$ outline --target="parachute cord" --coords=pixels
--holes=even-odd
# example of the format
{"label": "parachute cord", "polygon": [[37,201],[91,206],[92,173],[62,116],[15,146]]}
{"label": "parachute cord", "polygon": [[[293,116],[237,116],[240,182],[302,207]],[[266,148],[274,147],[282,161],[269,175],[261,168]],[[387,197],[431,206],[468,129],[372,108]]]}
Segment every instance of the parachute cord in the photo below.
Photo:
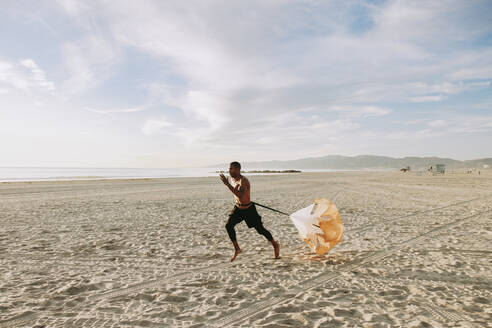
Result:
{"label": "parachute cord", "polygon": [[288,216],[290,216],[290,215],[284,212],[277,210],[261,204],[254,202],[252,202],[252,203],[261,207],[263,207],[278,213]]}
{"label": "parachute cord", "polygon": [[[269,207],[255,202],[252,202],[252,203],[261,207],[263,207],[278,213],[288,216],[290,216],[290,215],[286,213]],[[344,190],[340,190],[336,192],[332,198],[333,200]]]}

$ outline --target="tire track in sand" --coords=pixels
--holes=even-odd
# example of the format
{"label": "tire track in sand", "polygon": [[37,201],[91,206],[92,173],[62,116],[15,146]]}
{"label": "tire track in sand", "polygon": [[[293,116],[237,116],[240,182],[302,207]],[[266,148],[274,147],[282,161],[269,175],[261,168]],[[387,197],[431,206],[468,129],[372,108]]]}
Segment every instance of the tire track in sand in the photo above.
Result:
{"label": "tire track in sand", "polygon": [[[259,301],[244,309],[242,309],[224,317],[215,322],[209,324],[215,327],[225,327],[237,324],[266,311],[270,308],[276,305],[280,305],[289,301],[294,297],[314,288],[322,286],[326,283],[340,278],[343,273],[348,272],[371,262],[381,260],[391,255],[404,248],[412,245],[438,232],[464,223],[468,220],[472,219],[484,214],[492,212],[492,208],[463,218],[457,219],[445,224],[439,226],[394,246],[388,250],[377,251],[375,254],[342,266],[337,272],[324,273],[312,278],[306,280],[300,283],[297,287],[293,289],[289,296],[277,297],[262,301]],[[442,317],[445,317],[444,312]]]}
{"label": "tire track in sand", "polygon": [[[292,292],[297,293],[301,293],[337,278],[344,272],[354,269],[361,266],[366,263],[382,259],[394,253],[400,249],[419,240],[427,237],[427,235],[447,228],[458,223],[485,213],[491,211],[484,211],[465,218],[461,218],[450,223],[442,225],[418,236],[410,239],[404,242],[390,250],[378,251],[364,259],[359,259],[342,267],[339,272],[334,272],[325,274],[312,278],[300,283],[298,287]],[[163,276],[153,280],[135,284],[127,287],[110,291],[87,298],[90,300],[95,301],[122,296],[146,289],[153,288],[162,284],[167,284],[198,275],[211,272],[230,266],[229,262],[224,264],[191,269],[186,272],[170,276]],[[249,307],[222,318],[215,322],[209,324],[219,327],[241,322],[254,315],[258,314],[275,305],[283,303],[289,300],[289,298],[281,297],[276,297],[268,300],[255,303]],[[20,327],[36,320],[41,315],[33,313],[29,313],[24,316],[5,320],[0,323],[0,328]],[[411,217],[417,214],[426,213],[471,202],[480,199],[488,198],[492,196],[485,196],[487,197],[476,198],[427,210],[417,211],[405,216],[401,216],[393,220]],[[336,196],[342,191],[338,191],[334,196]],[[311,195],[304,198],[313,197]]]}
{"label": "tire track in sand", "polygon": [[[188,270],[188,272],[180,273],[170,276],[161,277],[157,279],[133,285],[126,288],[111,291],[98,295],[93,296],[89,299],[95,300],[99,300],[116,297],[128,294],[137,291],[144,289],[151,288],[161,285],[163,283],[169,283],[183,279],[210,272],[219,270],[226,267],[230,266],[230,263],[224,263],[214,266],[209,266],[193,269]],[[313,196],[311,195],[305,197],[300,202],[304,201],[308,198]]]}
{"label": "tire track in sand", "polygon": [[[88,299],[94,301],[117,297],[162,285],[164,283],[170,283],[201,274],[215,271],[230,266],[230,263],[225,263],[213,266],[208,266],[186,270],[182,270],[178,273],[173,275],[164,275],[152,280],[136,284],[123,288],[113,290],[97,295],[89,296]],[[0,328],[22,327],[32,323],[39,318],[43,318],[42,314],[30,312],[25,312],[27,313],[0,322]],[[314,199],[315,195],[326,186],[326,184],[321,188],[317,189],[309,195],[303,197],[293,205],[294,208],[310,199]],[[333,194],[332,199],[336,198],[342,190],[338,190]],[[62,323],[62,318],[56,320],[57,323]],[[55,324],[55,322],[50,322],[51,324]]]}

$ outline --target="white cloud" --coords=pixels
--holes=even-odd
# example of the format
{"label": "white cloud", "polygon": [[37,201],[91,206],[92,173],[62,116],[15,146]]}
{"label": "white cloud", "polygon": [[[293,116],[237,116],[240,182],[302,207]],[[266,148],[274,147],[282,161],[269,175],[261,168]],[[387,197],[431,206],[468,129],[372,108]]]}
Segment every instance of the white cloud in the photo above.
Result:
{"label": "white cloud", "polygon": [[[49,22],[57,36],[50,49],[60,50],[61,60],[50,67],[42,65],[47,74],[31,59],[0,61],[0,94],[9,96],[34,90],[53,91],[55,86],[46,76],[63,77],[56,84],[57,96],[64,96],[64,108],[81,108],[99,114],[98,125],[115,120],[111,113],[131,113],[132,122],[126,121],[130,115],[119,115],[117,124],[138,124],[143,135],[160,138],[141,138],[146,145],[157,139],[171,149],[203,150],[206,155],[237,151],[237,144],[247,149],[251,156],[267,155],[272,157],[312,153],[323,144],[326,149],[348,149],[365,142],[365,135],[379,139],[377,144],[384,144],[388,133],[393,138],[431,138],[435,136],[488,131],[490,121],[480,122],[470,119],[460,122],[452,115],[434,115],[433,111],[446,112],[440,101],[457,99],[465,92],[490,88],[492,77],[492,47],[484,40],[491,28],[486,2],[414,2],[389,0],[379,4],[369,4],[356,1],[253,1],[248,3],[215,1],[119,1],[117,6],[105,0],[88,1],[58,0],[58,8],[48,4],[39,15],[40,21]],[[145,85],[148,97],[138,91],[125,94],[115,92],[123,85]],[[112,108],[104,104],[143,104],[147,106]],[[31,97],[44,103],[47,112],[52,104],[43,97]],[[139,113],[150,107],[157,113],[145,120],[147,113]],[[94,116],[79,110],[80,115],[93,120]],[[476,112],[487,109],[485,96],[483,109],[471,106]],[[111,97],[133,98],[114,102]],[[108,98],[97,104],[106,90]],[[105,83],[117,77],[116,84]]]}
{"label": "white cloud", "polygon": [[49,91],[53,91],[55,90],[55,86],[53,82],[47,80],[46,75],[45,77],[45,72],[39,68],[37,64],[31,59],[23,59],[19,61],[21,65],[25,67],[30,70],[32,74],[31,78],[36,84],[42,88],[44,88]]}
{"label": "white cloud", "polygon": [[[395,2],[373,9],[374,27],[361,35],[348,34],[342,22],[328,16],[319,21],[312,21],[310,27],[330,21],[330,32],[310,35],[295,34],[296,24],[303,20],[302,14],[292,14],[288,5],[280,3],[259,4],[254,17],[247,10],[232,19],[230,13],[237,9],[233,3],[223,10],[212,10],[197,3],[151,2],[138,5],[138,12],[130,1],[118,7],[102,6],[115,39],[127,46],[131,46],[160,58],[185,80],[185,85],[161,89],[161,99],[166,105],[181,109],[188,119],[187,125],[174,134],[189,142],[213,144],[221,141],[222,136],[229,134],[237,136],[239,142],[250,143],[247,136],[236,133],[234,122],[240,118],[242,130],[255,131],[258,143],[273,139],[269,133],[276,133],[286,140],[293,135],[299,137],[303,134],[278,117],[295,117],[298,125],[307,119],[301,114],[308,107],[321,121],[334,122],[322,117],[332,117],[331,112],[349,119],[354,126],[367,117],[382,117],[393,113],[387,106],[374,104],[389,102],[438,102],[450,95],[455,95],[467,90],[488,87],[487,82],[470,82],[453,80],[445,75],[466,63],[471,66],[468,52],[456,51],[441,55],[439,47],[453,40],[463,40],[480,32],[478,25],[468,32],[447,19],[465,8],[449,6],[444,9],[439,5],[418,5]],[[278,18],[267,20],[275,12],[279,18],[287,11],[290,15],[290,26]],[[282,129],[270,122],[281,122],[290,128]]]}
{"label": "white cloud", "polygon": [[29,83],[26,78],[21,72],[15,70],[14,66],[11,62],[0,61],[0,83],[2,83],[5,88],[5,93],[8,93],[7,88],[12,89],[10,88],[16,89],[25,90],[29,88]]}
{"label": "white cloud", "polygon": [[443,120],[433,120],[435,121],[430,121],[428,124],[430,127],[437,128],[443,127],[447,125],[447,122]]}
{"label": "white cloud", "polygon": [[40,100],[36,101],[35,100],[34,105],[37,107],[42,108],[46,106],[46,104],[42,101],[38,101]]}
{"label": "white cloud", "polygon": [[151,118],[146,120],[142,127],[142,132],[146,135],[151,135],[165,132],[165,129],[170,127],[174,125],[165,118],[161,117],[162,118]]}
{"label": "white cloud", "polygon": [[444,99],[442,95],[430,95],[428,96],[424,96],[414,97],[410,98],[410,101],[418,103],[425,102],[439,102]]}
{"label": "white cloud", "polygon": [[67,93],[73,95],[80,94],[90,89],[96,88],[98,86],[112,75],[114,71],[114,66],[118,61],[118,57],[119,51],[112,41],[97,35],[90,35],[80,40],[65,43],[62,48],[65,67],[70,76],[64,83],[64,88]]}
{"label": "white cloud", "polygon": [[475,82],[469,83],[469,86],[474,88],[475,87],[481,88],[482,87],[489,87],[490,85],[490,81],[484,81],[482,82]]}
{"label": "white cloud", "polygon": [[490,86],[490,81],[478,82],[460,82],[455,83],[449,82],[445,82],[437,84],[430,85],[422,84],[422,88],[429,92],[433,93],[456,94],[461,93],[461,92],[475,88],[481,88]]}
{"label": "white cloud", "polygon": [[[455,80],[461,80],[482,79],[487,79],[491,78],[492,74],[492,65],[488,64],[488,66],[480,66],[476,64],[469,68],[460,69],[450,74],[450,77]],[[488,55],[492,56],[492,54]]]}
{"label": "white cloud", "polygon": [[88,11],[91,8],[86,3],[75,0],[57,0],[57,1],[63,9],[67,11],[70,15],[75,16],[79,16],[84,12]]}
{"label": "white cloud", "polygon": [[471,82],[467,81],[451,82],[453,81],[446,81],[438,83],[426,83],[419,80],[414,82],[401,82],[390,84],[380,84],[366,85],[357,89],[348,97],[344,99],[359,102],[384,102],[388,101],[397,102],[413,102],[417,103],[424,102],[439,102],[445,99],[449,96],[456,95],[469,90],[476,90],[490,87],[490,81]]}
{"label": "white cloud", "polygon": [[[90,17],[96,12],[104,18],[114,40],[124,46],[131,46],[160,58],[186,80],[177,105],[187,113],[208,120],[211,125],[226,124],[240,107],[234,95],[245,90],[251,90],[249,102],[258,107],[268,102],[269,110],[279,111],[282,93],[300,93],[310,87],[329,89],[333,83],[348,85],[345,90],[335,89],[330,91],[335,103],[344,102],[349,98],[353,102],[392,101],[438,101],[436,93],[453,94],[463,91],[463,86],[444,82],[436,85],[424,83],[420,90],[405,80],[445,73],[464,64],[458,58],[469,57],[469,53],[453,52],[444,55],[432,53],[437,47],[456,40],[465,40],[478,34],[484,29],[478,23],[463,21],[459,24],[453,23],[474,8],[459,2],[444,6],[440,4],[419,4],[390,1],[384,6],[366,6],[372,16],[374,26],[361,36],[348,33],[344,18],[348,16],[350,5],[305,3],[301,4],[309,15],[297,11],[296,3],[268,2],[256,2],[246,10],[243,5],[231,3],[226,6],[210,4],[205,6],[199,2],[139,2],[123,1],[117,6],[102,2],[94,2],[91,9],[69,1],[62,5],[75,17]],[[314,106],[327,107],[326,99],[311,99],[298,107]],[[196,105],[196,97],[221,105],[210,108]],[[307,27],[320,31],[311,35],[298,32]],[[402,82],[395,83],[386,81],[397,74]],[[469,29],[463,29],[464,22],[471,24]],[[81,70],[81,77],[91,74]],[[272,92],[280,95],[272,100]],[[313,15],[317,10],[324,15]],[[412,87],[411,96],[406,92]]]}
{"label": "white cloud", "polygon": [[378,139],[395,140],[417,140],[428,139],[445,136],[447,134],[443,131],[432,129],[418,129],[420,130],[408,131],[403,131],[381,134],[379,133],[377,136]]}
{"label": "white cloud", "polygon": [[31,59],[22,59],[17,62],[1,61],[0,59],[0,86],[3,86],[4,93],[9,93],[16,90],[25,92],[32,91],[38,91],[42,92],[44,91],[53,92],[55,89],[55,84],[47,79],[44,71],[38,67],[38,65]]}
{"label": "white cloud", "polygon": [[[472,134],[492,132],[492,116],[481,116],[471,115],[467,116],[457,115],[449,115],[446,119],[422,120],[417,120],[413,122],[407,122],[407,124],[418,125],[409,129],[405,128],[397,131],[385,132],[378,132],[364,133],[368,138],[376,140],[384,140],[385,142],[396,141],[409,141],[413,144],[414,140],[428,140],[429,142],[433,140],[452,140],[456,137],[462,139]],[[443,139],[445,137],[448,139]]]}
{"label": "white cloud", "polygon": [[492,126],[492,117],[488,116],[473,116],[451,116],[445,119],[440,119],[427,121],[427,125],[431,128],[432,133],[438,133],[442,135],[462,134],[479,133],[490,131]]}
{"label": "white cloud", "polygon": [[459,116],[452,119],[449,124],[449,129],[447,130],[449,133],[464,134],[475,133],[492,132],[492,116],[469,116]]}
{"label": "white cloud", "polygon": [[109,109],[103,110],[86,107],[85,106],[85,110],[99,114],[124,113],[137,112],[138,112],[148,109],[144,106],[139,106],[137,107],[125,108]]}
{"label": "white cloud", "polygon": [[384,116],[389,114],[392,112],[391,109],[377,106],[354,106],[348,105],[346,106],[331,106],[326,109],[329,111],[334,111],[344,113],[351,117],[356,117],[361,118],[359,117],[380,116]]}

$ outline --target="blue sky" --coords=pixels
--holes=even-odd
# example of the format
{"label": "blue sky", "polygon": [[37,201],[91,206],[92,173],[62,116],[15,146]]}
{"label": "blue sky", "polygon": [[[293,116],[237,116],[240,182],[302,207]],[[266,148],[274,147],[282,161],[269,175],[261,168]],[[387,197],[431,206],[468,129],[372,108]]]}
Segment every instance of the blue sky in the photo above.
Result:
{"label": "blue sky", "polygon": [[194,167],[233,161],[280,160],[334,154],[348,155],[369,154],[396,156],[440,156],[461,159],[492,157],[492,1],[274,1],[106,1],[6,1],[0,7],[0,166],[149,167]]}

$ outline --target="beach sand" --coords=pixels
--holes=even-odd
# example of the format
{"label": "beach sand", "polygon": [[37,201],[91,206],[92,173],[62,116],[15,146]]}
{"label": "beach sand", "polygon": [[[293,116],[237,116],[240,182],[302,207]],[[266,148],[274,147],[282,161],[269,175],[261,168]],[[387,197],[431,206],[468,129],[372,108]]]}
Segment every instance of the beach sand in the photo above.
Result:
{"label": "beach sand", "polygon": [[274,260],[272,245],[243,222],[235,228],[243,251],[233,264],[229,262],[233,249],[225,229],[226,216],[233,206],[233,196],[217,178],[196,178],[0,183],[0,327],[290,327],[488,327],[492,321],[492,171],[482,171],[482,175],[450,174],[438,176],[393,172],[360,172],[308,173],[249,177],[252,184],[252,200],[288,212],[310,205],[314,198],[325,197],[333,200],[340,209],[345,228],[343,241],[325,256],[316,257],[300,239],[289,218],[258,207],[265,226],[281,244],[281,259]]}

